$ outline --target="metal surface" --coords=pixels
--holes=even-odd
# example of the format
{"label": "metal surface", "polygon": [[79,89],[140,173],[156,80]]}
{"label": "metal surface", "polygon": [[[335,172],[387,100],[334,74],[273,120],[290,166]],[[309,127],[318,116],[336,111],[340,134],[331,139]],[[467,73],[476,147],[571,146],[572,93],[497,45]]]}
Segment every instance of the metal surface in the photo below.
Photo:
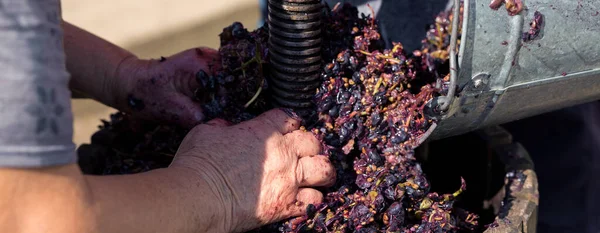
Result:
{"label": "metal surface", "polygon": [[296,109],[300,112],[305,108],[312,108],[312,99],[319,84],[321,61],[321,15],[322,5],[319,0],[268,0],[269,12],[269,51],[272,67],[270,81],[273,98],[277,105]]}
{"label": "metal surface", "polygon": [[[593,0],[524,0],[526,9],[516,16],[509,16],[504,7],[496,11],[489,8],[489,0],[465,0],[464,18],[461,43],[458,59],[458,85],[461,91],[450,104],[450,108],[430,138],[435,139],[461,134],[488,126],[500,124],[591,101],[600,99],[600,14],[600,2]],[[535,11],[542,13],[545,21],[541,33],[537,39],[526,43],[522,43],[522,33],[528,30]]]}

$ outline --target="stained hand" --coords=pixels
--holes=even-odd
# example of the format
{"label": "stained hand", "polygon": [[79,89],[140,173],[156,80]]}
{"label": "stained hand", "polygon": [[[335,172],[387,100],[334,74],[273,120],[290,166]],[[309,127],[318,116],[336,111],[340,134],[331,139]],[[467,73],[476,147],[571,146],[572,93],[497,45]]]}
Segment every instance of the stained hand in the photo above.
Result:
{"label": "stained hand", "polygon": [[158,122],[165,122],[179,125],[187,128],[191,128],[200,123],[205,119],[200,103],[194,100],[194,93],[199,86],[196,76],[201,70],[210,76],[220,63],[217,51],[209,48],[197,48],[184,51],[169,57],[156,60],[138,60],[124,64],[132,67],[121,69],[127,72],[119,76],[125,76],[125,81],[119,95],[119,99],[122,100],[121,109],[137,117]]}
{"label": "stained hand", "polygon": [[321,150],[319,141],[309,132],[298,130],[301,123],[281,110],[272,110],[252,120],[232,126],[222,120],[214,120],[194,128],[183,141],[171,167],[188,170],[191,174],[207,181],[211,187],[204,187],[212,190],[223,205],[224,215],[220,224],[224,232],[238,232],[248,230],[287,218],[304,214],[308,205],[321,203],[324,195],[313,187],[334,185],[336,173],[327,156],[319,155]]}

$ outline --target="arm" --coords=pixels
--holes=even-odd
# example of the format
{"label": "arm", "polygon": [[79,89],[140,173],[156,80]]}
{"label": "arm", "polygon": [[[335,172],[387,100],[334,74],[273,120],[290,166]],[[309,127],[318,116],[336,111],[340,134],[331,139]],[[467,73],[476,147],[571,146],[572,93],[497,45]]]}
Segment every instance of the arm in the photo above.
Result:
{"label": "arm", "polygon": [[[334,180],[331,176],[335,171],[325,156],[312,156],[320,151],[319,142],[311,133],[298,131],[300,122],[285,115],[282,111],[273,111],[239,126],[200,125],[184,139],[172,165],[168,168],[132,175],[96,177],[82,175],[76,164],[77,159],[72,141],[72,116],[67,85],[69,80],[65,62],[58,0],[48,1],[18,0],[24,4],[10,4],[10,9],[0,7],[0,68],[3,72],[0,88],[1,115],[0,131],[0,232],[94,233],[107,232],[219,232],[248,230],[267,223],[302,214],[309,203],[319,203],[323,197],[319,191],[308,187],[330,185]],[[167,77],[171,82],[159,86],[178,87],[172,83],[185,83],[191,71],[206,65],[205,58],[213,56],[198,48],[184,53],[157,66],[166,73],[187,74]],[[80,81],[86,74],[92,77],[113,64],[126,64],[109,53],[99,56],[106,59],[95,65],[71,68]],[[158,74],[146,70],[150,75],[135,81],[146,85],[163,80],[144,79]],[[165,90],[163,95],[150,92],[155,98],[182,97]],[[191,64],[189,69],[171,69],[173,64],[187,64]],[[80,51],[95,51],[95,47],[83,49]],[[157,99],[147,98],[150,103]]]}
{"label": "arm", "polygon": [[200,103],[194,101],[194,95],[199,86],[195,76],[201,70],[211,74],[219,67],[219,56],[217,51],[209,48],[196,48],[187,50],[161,60],[151,59],[140,59],[133,54],[90,33],[66,22],[62,21],[62,27],[64,31],[64,43],[67,69],[71,75],[70,88],[77,94],[84,94],[109,106],[147,120],[177,124],[184,127],[190,128],[205,120]]}
{"label": "arm", "polygon": [[2,210],[0,214],[0,232],[46,232],[50,233],[77,232],[109,232],[114,233],[157,232],[172,233],[197,232],[216,232],[218,222],[223,219],[220,213],[223,209],[218,198],[213,195],[205,182],[200,179],[192,180],[190,174],[174,168],[162,169],[136,175],[103,177],[83,176],[75,164],[57,167],[36,169],[0,169],[0,203]]}
{"label": "arm", "polygon": [[74,93],[86,95],[107,105],[119,109],[125,109],[123,102],[127,98],[122,95],[129,88],[126,81],[131,77],[124,75],[125,73],[133,74],[138,67],[142,66],[142,61],[138,59],[135,55],[124,49],[71,24],[62,20],[62,27],[64,31],[64,43],[67,69],[71,75],[70,84],[70,88]]}
{"label": "arm", "polygon": [[[194,232],[198,230],[212,232],[215,225],[221,218],[220,198],[213,194],[202,177],[176,168],[163,169],[137,175],[104,177],[83,176],[76,165],[75,146],[72,142],[72,116],[70,102],[69,75],[64,67],[71,67],[77,79],[74,83],[84,89],[103,83],[92,77],[115,77],[108,72],[101,73],[119,62],[126,53],[106,44],[82,43],[75,48],[70,44],[69,51],[80,50],[75,52],[82,63],[72,64],[73,56],[69,57],[71,64],[65,65],[64,34],[61,26],[59,1],[10,0],[0,6],[0,69],[3,73],[0,77],[0,136],[0,232],[96,233],[104,232]],[[74,30],[70,27],[68,34],[73,36]],[[112,51],[107,53],[100,53],[102,49]],[[80,82],[82,77],[93,78]],[[102,92],[92,92],[99,97]],[[93,66],[85,64],[97,61]],[[90,52],[97,52],[100,54],[86,54]],[[77,37],[86,38],[85,34]]]}
{"label": "arm", "polygon": [[315,155],[321,151],[320,144],[312,133],[298,130],[300,122],[278,110],[272,110],[252,120],[233,126],[217,120],[196,127],[184,138],[171,167],[133,175],[109,176],[83,176],[76,165],[70,165],[33,169],[18,169],[0,168],[0,232],[95,233],[125,233],[148,232],[174,233],[201,232],[244,232],[266,224],[304,214],[308,204],[319,204],[323,198],[322,193],[310,187],[327,187],[335,183],[335,170],[326,156]]}

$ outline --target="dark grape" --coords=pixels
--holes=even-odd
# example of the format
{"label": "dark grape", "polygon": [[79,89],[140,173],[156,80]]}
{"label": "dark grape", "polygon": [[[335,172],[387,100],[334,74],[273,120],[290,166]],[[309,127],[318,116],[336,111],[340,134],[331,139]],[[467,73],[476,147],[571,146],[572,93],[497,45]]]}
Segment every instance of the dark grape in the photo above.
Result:
{"label": "dark grape", "polygon": [[374,112],[371,116],[371,124],[375,126],[380,124],[381,122],[381,116],[377,110],[376,112]]}
{"label": "dark grape", "polygon": [[208,79],[209,75],[204,70],[200,70],[196,75],[196,80],[200,85],[202,88],[206,88],[208,81]]}
{"label": "dark grape", "polygon": [[347,127],[344,126],[340,128],[339,137],[340,137],[340,141],[344,142],[348,140],[350,136],[351,132]]}
{"label": "dark grape", "polygon": [[371,182],[373,181],[369,181],[369,177],[368,176],[363,174],[364,175],[358,175],[356,179],[356,184],[359,188],[364,189],[366,189],[372,186]]}
{"label": "dark grape", "polygon": [[237,22],[235,22],[231,25],[232,29],[232,35],[237,38],[239,39],[243,39],[243,38],[248,32],[241,23]]}
{"label": "dark grape", "polygon": [[331,97],[327,97],[329,98],[325,98],[321,103],[319,103],[318,111],[320,112],[324,112],[328,111],[333,108],[335,103],[334,103],[332,98]]}
{"label": "dark grape", "polygon": [[360,228],[353,232],[360,233],[376,233],[379,231],[376,228],[372,227],[368,227],[364,228]]}
{"label": "dark grape", "polygon": [[328,111],[328,115],[334,118],[337,118],[339,115],[339,106],[335,105],[337,106],[334,106]]}
{"label": "dark grape", "polygon": [[352,209],[350,213],[350,217],[353,221],[354,225],[354,227],[359,228],[362,226],[366,225],[374,221],[373,217],[373,213],[370,208],[362,204],[358,204],[353,208]]}
{"label": "dark grape", "polygon": [[384,159],[379,155],[377,151],[373,150],[369,150],[368,155],[369,158],[371,163],[377,166],[382,166],[384,162]]}
{"label": "dark grape", "polygon": [[349,92],[345,91],[342,91],[337,94],[337,103],[339,104],[343,104],[347,103],[350,98],[351,94]]}
{"label": "dark grape", "polygon": [[314,205],[313,204],[309,204],[307,207],[307,208],[306,212],[308,217],[311,217],[315,215],[316,211],[316,209]]}
{"label": "dark grape", "polygon": [[386,211],[384,214],[383,218],[384,222],[387,226],[389,231],[398,231],[404,223],[405,219],[405,212],[403,207],[402,204],[398,202],[393,202],[390,206]]}
{"label": "dark grape", "polygon": [[408,138],[408,134],[401,129],[399,129],[391,138],[391,142],[395,144],[399,144],[406,141]]}

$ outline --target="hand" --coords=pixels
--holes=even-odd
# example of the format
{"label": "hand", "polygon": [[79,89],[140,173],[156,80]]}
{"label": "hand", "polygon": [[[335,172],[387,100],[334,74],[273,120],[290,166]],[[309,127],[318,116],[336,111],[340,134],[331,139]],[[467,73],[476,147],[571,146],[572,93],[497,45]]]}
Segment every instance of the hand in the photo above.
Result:
{"label": "hand", "polygon": [[201,70],[211,75],[219,63],[218,51],[207,48],[197,48],[184,51],[170,57],[158,60],[138,60],[134,57],[132,61],[127,61],[122,64],[123,68],[119,72],[118,76],[124,77],[119,80],[125,80],[118,97],[121,101],[120,109],[142,119],[176,124],[190,129],[205,119],[200,103],[194,101],[194,92],[200,86],[195,77],[197,73]]}
{"label": "hand", "polygon": [[272,110],[252,120],[231,126],[223,120],[214,120],[193,128],[183,141],[171,166],[177,169],[186,169],[208,182],[210,187],[198,187],[212,190],[222,204],[224,212],[219,219],[220,232],[239,232],[253,229],[262,225],[304,214],[308,204],[317,204],[322,202],[323,197],[322,193],[310,187],[334,185],[335,179],[335,170],[325,155],[318,155],[321,151],[320,142],[309,132],[297,130],[301,123],[281,110]]}

